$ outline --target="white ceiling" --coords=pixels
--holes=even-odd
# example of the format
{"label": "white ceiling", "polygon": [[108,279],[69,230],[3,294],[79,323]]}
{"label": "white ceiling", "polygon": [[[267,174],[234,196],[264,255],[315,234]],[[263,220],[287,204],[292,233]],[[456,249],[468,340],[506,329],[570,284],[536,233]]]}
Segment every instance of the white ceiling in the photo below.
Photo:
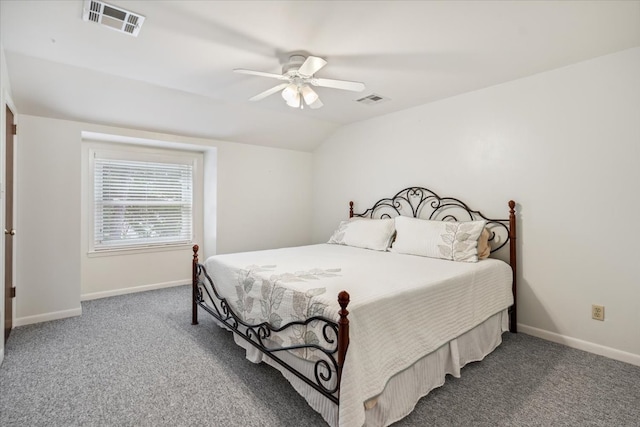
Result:
{"label": "white ceiling", "polygon": [[[107,1],[147,17],[137,38],[82,20],[83,1],[0,1],[1,42],[5,50],[13,99],[19,113],[121,126],[168,133],[311,151],[339,126],[416,106],[640,45],[640,1],[236,1]],[[277,93],[257,103],[247,99],[280,81],[231,72],[235,67],[280,73],[282,61],[293,51],[304,51],[329,61],[317,77],[362,81],[367,86],[363,94],[316,87],[325,107],[317,110],[289,108]],[[390,99],[377,105],[356,104],[355,99],[374,93]]]}

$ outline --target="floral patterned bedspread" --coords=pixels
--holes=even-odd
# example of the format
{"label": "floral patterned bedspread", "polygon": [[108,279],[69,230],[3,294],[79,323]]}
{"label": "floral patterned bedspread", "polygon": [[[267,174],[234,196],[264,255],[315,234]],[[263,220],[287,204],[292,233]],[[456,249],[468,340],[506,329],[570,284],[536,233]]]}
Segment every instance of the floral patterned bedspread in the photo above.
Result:
{"label": "floral patterned bedspread", "polygon": [[[266,322],[277,328],[294,321],[304,321],[309,318],[317,316],[324,317],[328,304],[313,298],[319,295],[326,294],[326,287],[311,287],[322,278],[336,277],[340,276],[341,268],[324,269],[316,268],[310,270],[276,274],[277,265],[251,265],[238,271],[235,287],[237,299],[234,300],[234,310],[246,323],[255,324]],[[303,344],[320,344],[319,335],[321,331],[315,329],[316,324],[312,321],[308,326],[302,325],[295,325],[271,336],[270,340],[281,347],[285,347]],[[313,349],[306,348],[293,350],[294,354],[306,358],[312,358]],[[296,283],[308,282],[310,287],[306,290],[295,290],[286,285]]]}
{"label": "floral patterned bedspread", "polygon": [[[319,315],[337,321],[339,308],[337,298],[339,291],[346,290],[350,295],[349,313],[350,337],[340,387],[339,423],[341,427],[362,426],[365,421],[364,402],[380,394],[391,377],[451,340],[513,304],[511,288],[512,271],[509,265],[499,260],[489,259],[474,263],[453,261],[371,250],[332,244],[320,244],[300,247],[220,255],[208,258],[204,264],[219,291],[245,320],[266,321],[280,325],[312,315]],[[313,342],[320,332],[310,323],[308,327],[278,334],[283,343]],[[300,356],[313,359],[313,354],[301,352]]]}

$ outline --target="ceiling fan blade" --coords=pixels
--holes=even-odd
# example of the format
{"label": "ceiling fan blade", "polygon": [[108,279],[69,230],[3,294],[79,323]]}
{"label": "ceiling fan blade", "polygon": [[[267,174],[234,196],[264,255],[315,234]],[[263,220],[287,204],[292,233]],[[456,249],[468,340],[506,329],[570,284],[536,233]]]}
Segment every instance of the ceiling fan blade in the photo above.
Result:
{"label": "ceiling fan blade", "polygon": [[267,90],[249,99],[249,101],[258,101],[263,99],[270,95],[271,95],[285,88],[288,84],[289,83],[283,83],[279,85],[278,85]]}
{"label": "ceiling fan blade", "polygon": [[361,82],[328,79],[322,78],[314,78],[308,81],[315,86],[326,87],[347,90],[356,92],[360,92],[365,89],[365,85]]}
{"label": "ceiling fan blade", "polygon": [[322,107],[323,105],[323,104],[319,98],[316,101],[309,105],[310,108],[313,109],[317,109]]}
{"label": "ceiling fan blade", "polygon": [[305,61],[298,70],[298,72],[301,76],[308,77],[313,75],[327,64],[327,61],[321,58],[312,56],[308,56]]}
{"label": "ceiling fan blade", "polygon": [[252,75],[274,78],[281,80],[287,80],[290,79],[286,76],[279,74],[263,72],[243,69],[234,69],[233,71],[238,73]]}

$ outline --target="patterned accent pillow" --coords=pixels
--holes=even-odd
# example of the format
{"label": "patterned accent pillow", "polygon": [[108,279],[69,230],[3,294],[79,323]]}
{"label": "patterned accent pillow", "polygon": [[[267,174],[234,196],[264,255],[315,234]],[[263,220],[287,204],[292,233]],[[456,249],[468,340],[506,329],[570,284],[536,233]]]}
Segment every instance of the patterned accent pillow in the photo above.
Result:
{"label": "patterned accent pillow", "polygon": [[478,240],[485,226],[486,221],[455,222],[451,221],[433,221],[400,216],[395,218],[396,239],[391,249],[391,252],[466,262],[478,262]]}
{"label": "patterned accent pillow", "polygon": [[327,243],[344,245],[382,251],[387,251],[390,245],[395,232],[395,223],[393,219],[376,219],[354,218],[348,221],[342,221]]}
{"label": "patterned accent pillow", "polygon": [[491,246],[489,243],[489,239],[491,234],[487,228],[485,227],[482,232],[478,240],[477,253],[478,251],[478,259],[481,260],[485,259],[489,257],[491,253]]}

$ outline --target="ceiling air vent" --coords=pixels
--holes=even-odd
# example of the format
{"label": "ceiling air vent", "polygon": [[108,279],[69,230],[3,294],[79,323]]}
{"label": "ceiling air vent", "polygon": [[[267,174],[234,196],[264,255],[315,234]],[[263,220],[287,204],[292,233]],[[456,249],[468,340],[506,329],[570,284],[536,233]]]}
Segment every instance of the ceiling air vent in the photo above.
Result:
{"label": "ceiling air vent", "polygon": [[83,20],[98,23],[112,29],[134,36],[138,36],[141,27],[145,19],[145,17],[115,6],[110,5],[100,1],[92,0],[85,0],[83,10]]}
{"label": "ceiling air vent", "polygon": [[365,97],[356,100],[356,102],[369,105],[377,104],[389,100],[389,98],[384,97],[380,95],[374,94],[372,94]]}

